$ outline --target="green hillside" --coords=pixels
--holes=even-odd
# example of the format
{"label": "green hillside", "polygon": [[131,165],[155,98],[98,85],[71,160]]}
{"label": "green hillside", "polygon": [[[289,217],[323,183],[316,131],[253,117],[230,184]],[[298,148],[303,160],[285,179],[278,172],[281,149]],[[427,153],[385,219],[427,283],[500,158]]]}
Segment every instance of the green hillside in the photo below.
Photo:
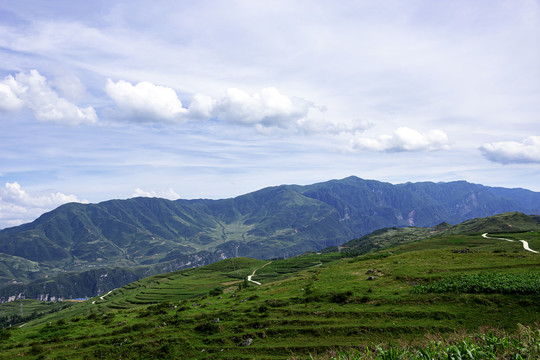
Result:
{"label": "green hillside", "polygon": [[[150,359],[160,358],[205,359],[277,359],[322,358],[354,348],[365,355],[367,346],[373,356],[386,352],[436,348],[441,354],[446,343],[428,343],[430,339],[457,339],[450,346],[469,351],[481,342],[491,341],[491,354],[510,354],[506,358],[536,359],[540,354],[540,330],[536,325],[540,320],[540,254],[525,250],[522,243],[481,237],[484,230],[478,224],[487,224],[494,229],[512,224],[513,233],[489,233],[492,237],[526,239],[531,249],[540,249],[540,231],[528,228],[530,222],[520,214],[503,214],[497,217],[477,220],[452,227],[447,225],[425,229],[426,237],[399,242],[394,229],[382,230],[372,236],[388,235],[384,249],[360,255],[345,250],[320,254],[313,253],[282,260],[228,259],[203,267],[183,270],[142,279],[106,294],[12,327],[0,333],[1,358],[93,359],[97,358]],[[6,310],[0,305],[0,311],[17,313],[16,301]],[[473,358],[491,358],[484,354]]]}
{"label": "green hillside", "polygon": [[[508,211],[535,212],[540,194],[522,189],[492,188],[460,181],[447,183],[410,183],[397,185],[354,177],[303,186],[289,185],[270,187],[230,199],[214,200],[169,200],[153,198],[138,198],[106,201],[98,204],[65,204],[30,223],[0,231],[0,302],[15,298],[70,298],[96,295],[144,276],[208,264],[222,259],[241,256],[262,259],[292,256],[333,246],[339,246],[348,241],[385,227],[432,226],[444,222],[455,224],[471,218],[483,217]],[[86,283],[86,287],[65,285],[68,282]],[[105,281],[100,277],[106,273],[110,277]],[[370,245],[364,251],[376,249]]]}
{"label": "green hillside", "polygon": [[[339,249],[354,254],[362,254],[371,251],[383,249],[424,239],[435,237],[440,237],[445,235],[462,234],[503,233],[506,238],[520,237],[526,241],[529,237],[529,232],[536,230],[540,228],[540,218],[537,216],[530,216],[517,212],[510,212],[495,215],[490,217],[472,219],[456,225],[451,225],[447,223],[443,223],[428,228],[412,227],[396,228],[398,227],[380,229],[374,232],[357,239],[352,240],[339,247]],[[322,251],[324,252],[338,251],[338,247],[331,247]]]}

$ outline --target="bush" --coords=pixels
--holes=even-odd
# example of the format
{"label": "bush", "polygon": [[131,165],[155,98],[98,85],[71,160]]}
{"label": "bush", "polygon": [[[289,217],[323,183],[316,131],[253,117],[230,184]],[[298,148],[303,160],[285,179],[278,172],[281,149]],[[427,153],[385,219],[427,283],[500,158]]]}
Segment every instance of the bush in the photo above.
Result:
{"label": "bush", "polygon": [[8,330],[4,329],[1,329],[0,332],[0,341],[4,340],[8,340],[11,336],[11,334]]}
{"label": "bush", "polygon": [[212,296],[218,296],[223,294],[223,288],[219,287],[216,287],[211,290],[210,289],[209,295]]}
{"label": "bush", "polygon": [[42,346],[38,344],[33,344],[29,352],[32,355],[37,355],[41,354],[44,350]]}
{"label": "bush", "polygon": [[244,278],[244,280],[243,281],[239,283],[238,288],[238,290],[240,290],[244,289],[249,288],[249,283],[247,279],[248,278]]}
{"label": "bush", "polygon": [[352,291],[345,291],[347,292],[335,293],[331,294],[331,302],[335,303],[342,304],[349,302],[350,302],[353,295]]}
{"label": "bush", "polygon": [[215,323],[210,322],[206,322],[198,325],[194,328],[195,331],[204,334],[208,335],[217,333],[220,331],[219,326]]}

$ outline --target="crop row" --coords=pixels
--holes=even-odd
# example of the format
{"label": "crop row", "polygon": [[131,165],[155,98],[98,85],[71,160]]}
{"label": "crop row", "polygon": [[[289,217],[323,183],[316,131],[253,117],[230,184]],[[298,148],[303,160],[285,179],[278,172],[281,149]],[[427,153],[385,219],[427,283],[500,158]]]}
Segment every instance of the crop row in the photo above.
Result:
{"label": "crop row", "polygon": [[411,291],[418,294],[427,293],[473,293],[496,294],[527,294],[536,295],[540,294],[540,273],[534,273],[508,274],[488,273],[455,276],[451,276],[427,285],[417,285]]}
{"label": "crop row", "polygon": [[520,325],[516,334],[500,333],[492,331],[466,335],[461,338],[432,340],[423,346],[405,346],[393,345],[369,347],[359,350],[352,349],[346,350],[334,350],[320,357],[310,357],[315,360],[434,360],[460,359],[475,360],[486,360],[507,359],[530,360],[540,358],[540,328]]}

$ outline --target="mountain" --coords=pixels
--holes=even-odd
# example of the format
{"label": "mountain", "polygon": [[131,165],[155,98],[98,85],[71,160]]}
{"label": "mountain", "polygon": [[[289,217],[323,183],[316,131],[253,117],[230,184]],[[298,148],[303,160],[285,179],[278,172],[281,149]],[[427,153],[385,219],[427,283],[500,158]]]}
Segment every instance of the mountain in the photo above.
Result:
{"label": "mountain", "polygon": [[[111,200],[96,204],[69,203],[45,214],[32,222],[0,231],[0,286],[26,285],[32,282],[37,288],[55,279],[71,277],[73,272],[95,279],[90,295],[107,291],[118,282],[112,280],[108,286],[98,286],[95,269],[140,268],[129,276],[121,271],[111,271],[131,280],[145,275],[202,265],[222,259],[243,256],[265,259],[291,256],[338,245],[381,228],[413,226],[430,227],[445,221],[454,224],[468,219],[512,211],[533,213],[540,203],[540,194],[526,190],[493,188],[461,181],[446,183],[409,183],[396,185],[353,177],[304,186],[284,185],[266,188],[234,198],[217,200],[202,199],[173,201],[155,198],[136,198],[125,200]],[[48,296],[60,296],[59,291]],[[70,295],[62,291],[62,298]]]}
{"label": "mountain", "polygon": [[[262,260],[246,258],[230,258],[205,266],[148,277],[83,302],[42,302],[29,300],[0,304],[0,337],[1,358],[140,359],[413,359],[538,359],[540,355],[540,254],[527,251],[519,241],[501,241],[497,236],[527,240],[533,249],[540,249],[540,232],[537,218],[519,213],[504,213],[492,217],[469,220],[456,225],[444,223],[428,228],[389,228],[370,234],[373,242],[390,241],[379,251],[359,255],[349,252],[311,253],[280,260]],[[418,238],[400,241],[395,232],[412,235],[415,230]],[[488,231],[493,238],[482,237]]]}

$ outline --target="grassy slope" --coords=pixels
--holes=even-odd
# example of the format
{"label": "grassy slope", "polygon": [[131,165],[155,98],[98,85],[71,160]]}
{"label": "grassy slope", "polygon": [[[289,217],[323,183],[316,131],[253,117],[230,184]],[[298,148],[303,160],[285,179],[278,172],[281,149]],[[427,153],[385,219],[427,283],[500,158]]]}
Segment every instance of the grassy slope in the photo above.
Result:
{"label": "grassy slope", "polygon": [[[462,294],[411,294],[412,285],[428,283],[453,275],[490,272],[497,273],[540,273],[540,255],[525,251],[521,244],[482,238],[479,234],[449,235],[413,242],[376,254],[345,258],[335,253],[308,256],[271,262],[251,259],[230,259],[204,267],[151,277],[113,291],[102,299],[98,297],[3,333],[0,337],[1,358],[10,358],[20,354],[27,358],[87,358],[285,358],[323,352],[333,348],[420,340],[427,333],[446,333],[461,329],[474,329],[484,326],[495,326],[514,331],[519,323],[529,325],[540,321],[540,295]],[[263,283],[238,291],[238,282],[258,268],[253,280]],[[540,234],[536,232],[524,233],[532,248],[540,249]],[[225,293],[210,296],[208,291],[219,286]],[[241,346],[247,339],[253,339],[250,346]],[[466,254],[454,250],[471,249]],[[376,280],[368,280],[368,276],[377,276]]]}
{"label": "grassy slope", "polygon": [[[381,229],[357,239],[352,240],[344,244],[342,248],[351,253],[360,254],[406,244],[429,238],[435,238],[435,243],[437,237],[463,234],[504,233],[504,237],[509,238],[523,236],[522,240],[527,240],[527,232],[533,231],[539,228],[539,219],[534,216],[530,216],[517,212],[507,212],[485,218],[479,218],[468,220],[464,222],[453,226],[446,223],[442,223],[436,226],[430,228],[412,227],[399,228],[395,227],[391,228]],[[424,242],[419,244],[421,249],[425,249],[429,242]],[[337,251],[337,247],[324,249],[325,252],[332,251]]]}

